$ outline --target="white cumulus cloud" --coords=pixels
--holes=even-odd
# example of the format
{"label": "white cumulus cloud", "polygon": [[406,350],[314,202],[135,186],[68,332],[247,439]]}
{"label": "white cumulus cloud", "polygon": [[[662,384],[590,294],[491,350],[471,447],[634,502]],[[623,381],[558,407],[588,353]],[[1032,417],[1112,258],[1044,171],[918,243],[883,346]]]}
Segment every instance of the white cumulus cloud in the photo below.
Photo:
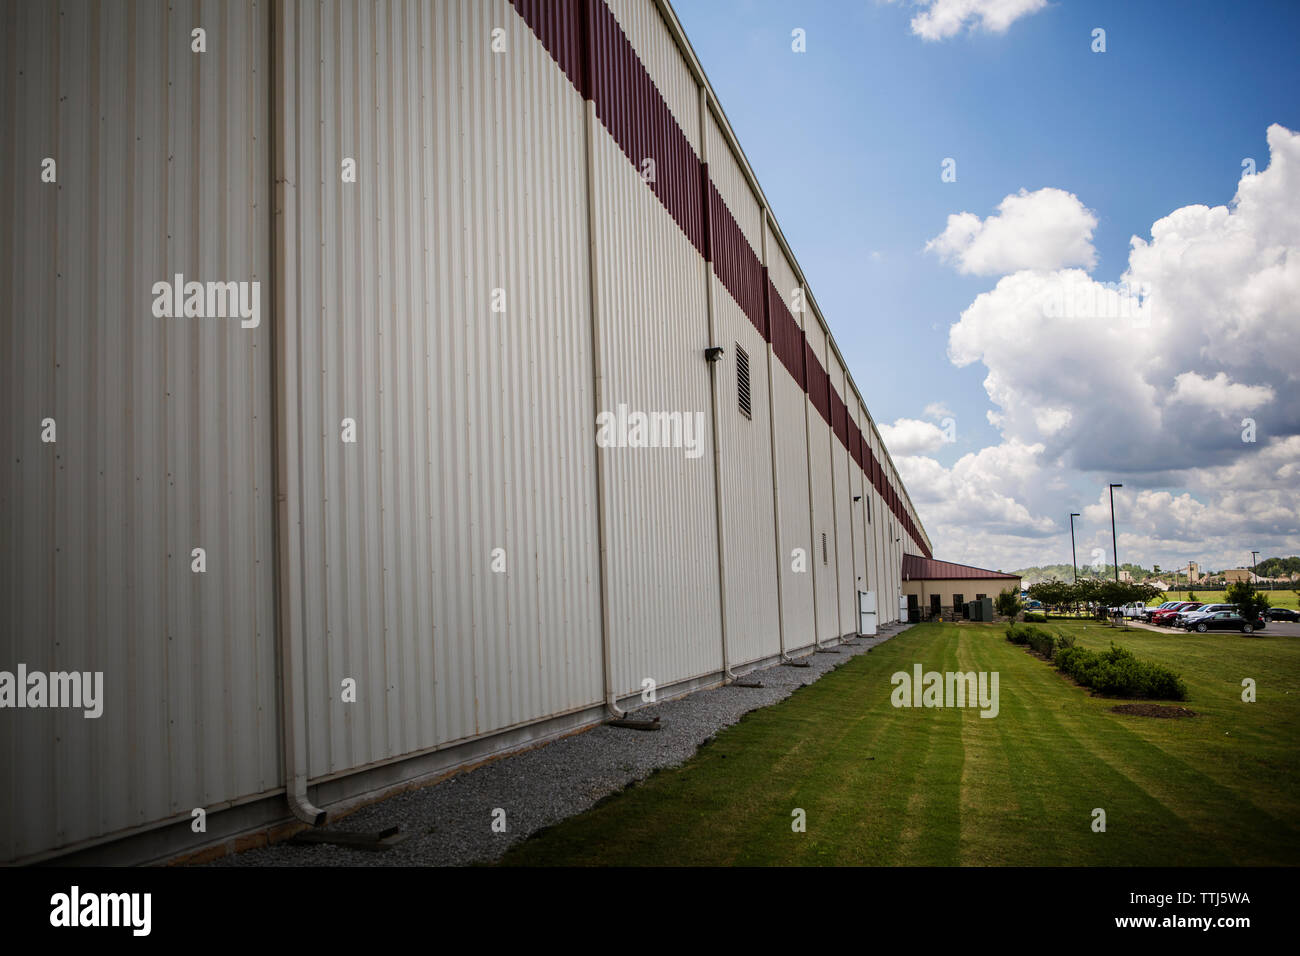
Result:
{"label": "white cumulus cloud", "polygon": [[1055,270],[1071,266],[1082,266],[1090,270],[1096,263],[1096,252],[1091,240],[1099,220],[1074,194],[1056,188],[1046,187],[1032,192],[1021,189],[1019,193],[1006,196],[997,208],[997,213],[982,220],[975,214],[967,212],[949,215],[945,231],[926,243],[925,250],[935,252],[945,261],[952,262],[963,274],[998,275],[1024,270]]}
{"label": "white cumulus cloud", "polygon": [[944,444],[946,437],[944,431],[934,424],[916,419],[900,418],[892,425],[882,423],[878,426],[881,436],[892,456],[911,455],[936,450]]}
{"label": "white cumulus cloud", "polygon": [[965,28],[972,30],[978,28],[991,33],[1004,33],[1016,20],[1045,8],[1047,0],[917,0],[924,9],[912,18],[910,25],[913,33],[928,41],[938,41],[955,35]]}
{"label": "white cumulus cloud", "polygon": [[[1109,480],[1125,483],[1115,496],[1121,560],[1148,564],[1195,560],[1212,567],[1236,566],[1242,549],[1274,554],[1300,554],[1300,311],[1300,135],[1275,124],[1268,129],[1269,163],[1260,173],[1242,176],[1232,203],[1180,207],[1152,224],[1149,238],[1133,237],[1128,267],[1116,284],[1103,283],[1081,268],[1047,268],[1008,251],[1015,243],[989,240],[990,222],[1008,221],[1007,212],[982,222],[960,220],[930,245],[969,272],[1003,273],[992,289],[978,295],[949,330],[948,355],[956,366],[984,365],[989,419],[1001,440],[959,469],[916,456],[897,461],[907,480],[934,491],[935,500],[918,506],[939,556],[985,565],[1021,566],[1069,557],[1068,510],[1083,511],[1078,540],[1081,560],[1096,547],[1110,554]],[[1062,257],[1088,269],[1091,264],[1091,213],[1073,203],[1065,205],[1090,253]],[[940,497],[960,499],[963,481],[988,505],[955,510]]]}
{"label": "white cumulus cloud", "polygon": [[1176,376],[1170,400],[1198,405],[1206,409],[1223,410],[1234,414],[1249,411],[1273,400],[1275,393],[1270,386],[1252,386],[1231,382],[1226,373],[1220,371],[1211,379],[1189,370]]}

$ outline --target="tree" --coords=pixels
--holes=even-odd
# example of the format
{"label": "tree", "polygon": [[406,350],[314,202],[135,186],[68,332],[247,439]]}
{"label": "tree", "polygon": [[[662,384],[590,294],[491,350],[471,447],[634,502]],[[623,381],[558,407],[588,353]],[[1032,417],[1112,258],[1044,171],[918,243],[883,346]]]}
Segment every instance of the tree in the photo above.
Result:
{"label": "tree", "polygon": [[1159,590],[1151,585],[1128,582],[1119,582],[1109,581],[1100,584],[1098,590],[1098,600],[1107,607],[1121,606],[1126,604],[1149,601],[1159,594]]}
{"label": "tree", "polygon": [[1058,607],[1069,604],[1074,602],[1073,586],[1065,582],[1054,580],[1048,580],[1033,585],[1028,588],[1028,593],[1031,598],[1051,607]]}
{"label": "tree", "polygon": [[1270,606],[1267,596],[1256,588],[1252,582],[1246,581],[1240,581],[1229,585],[1225,591],[1225,602],[1237,605],[1238,612],[1246,620],[1252,622],[1256,620],[1262,612]]}
{"label": "tree", "polygon": [[1022,608],[1018,593],[1009,587],[998,594],[994,602],[997,613],[1009,618],[1014,618]]}

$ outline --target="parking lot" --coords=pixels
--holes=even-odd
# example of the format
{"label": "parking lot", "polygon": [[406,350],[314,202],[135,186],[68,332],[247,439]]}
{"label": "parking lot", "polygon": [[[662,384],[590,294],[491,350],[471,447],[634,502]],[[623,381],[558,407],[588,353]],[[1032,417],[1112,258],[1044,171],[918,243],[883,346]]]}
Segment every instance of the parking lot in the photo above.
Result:
{"label": "parking lot", "polygon": [[[1275,636],[1300,637],[1300,622],[1279,622],[1269,622],[1264,630],[1255,632],[1260,635]],[[1160,627],[1132,620],[1126,620],[1127,626],[1160,633],[1179,634],[1188,633],[1181,628],[1175,627]]]}

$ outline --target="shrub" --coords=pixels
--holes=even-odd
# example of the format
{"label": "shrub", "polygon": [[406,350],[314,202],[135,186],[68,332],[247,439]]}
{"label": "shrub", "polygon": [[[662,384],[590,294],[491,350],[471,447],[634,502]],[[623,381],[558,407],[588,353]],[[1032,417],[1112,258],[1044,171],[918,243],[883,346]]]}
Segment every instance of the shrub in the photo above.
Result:
{"label": "shrub", "polygon": [[1137,659],[1130,650],[1112,644],[1109,650],[1099,653],[1071,645],[1059,647],[1055,655],[1054,662],[1056,667],[1079,683],[1105,696],[1175,700],[1185,700],[1187,696],[1186,685],[1177,674],[1159,665]]}
{"label": "shrub", "polygon": [[994,600],[995,609],[998,614],[1010,618],[1015,617],[1022,608],[1018,593],[1009,588],[999,593]]}
{"label": "shrub", "polygon": [[1032,633],[1028,637],[1028,644],[1033,651],[1051,660],[1055,649],[1055,636],[1038,628],[1031,628]]}
{"label": "shrub", "polygon": [[1037,612],[1026,612],[1023,618],[1025,622],[1040,623],[1045,623],[1047,620],[1047,616],[1045,613]]}
{"label": "shrub", "polygon": [[1032,625],[1016,624],[1010,624],[1006,630],[1007,639],[1010,643],[1029,647],[1036,652],[1050,659],[1054,650],[1056,639],[1054,635],[1044,629]]}

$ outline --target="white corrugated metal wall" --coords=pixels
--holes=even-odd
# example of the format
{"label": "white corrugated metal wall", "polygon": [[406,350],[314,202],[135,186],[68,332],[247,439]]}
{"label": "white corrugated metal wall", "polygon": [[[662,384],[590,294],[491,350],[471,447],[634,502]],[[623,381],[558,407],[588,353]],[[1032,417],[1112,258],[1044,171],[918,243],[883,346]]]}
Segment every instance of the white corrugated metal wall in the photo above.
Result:
{"label": "white corrugated metal wall", "polygon": [[[854,545],[855,541],[851,518],[853,501],[850,486],[850,469],[855,467],[847,447],[842,441],[834,440],[832,444],[832,464],[834,476],[834,514],[837,555],[836,578],[837,622],[837,637],[857,633],[857,623],[854,614]],[[832,386],[839,396],[853,399],[847,388],[846,375],[838,357],[832,348],[828,364]],[[846,401],[843,415],[848,416],[848,406]]]}
{"label": "white corrugated metal wall", "polygon": [[[297,339],[300,429],[296,466],[301,479],[301,602],[308,655],[310,777],[319,778],[591,705],[601,698],[594,483],[584,112],[582,98],[506,2],[450,4],[287,4],[297,98],[284,122],[294,140],[286,174],[295,185],[296,219],[288,230],[292,298],[286,309]],[[505,23],[507,53],[482,55],[465,38],[489,39]],[[356,703],[345,702],[339,690],[347,677],[357,680]],[[343,182],[342,162],[356,160],[356,182]],[[356,442],[342,441],[342,420],[354,420]]]}
{"label": "white corrugated metal wall", "polygon": [[[829,425],[812,403],[812,399],[806,398],[806,415],[809,449],[807,463],[812,515],[813,549],[810,555],[815,592],[816,640],[822,642],[838,637],[837,560],[834,519],[835,507],[832,482],[831,443],[835,440]],[[801,315],[808,348],[824,370],[827,363],[827,341],[820,320],[810,302],[805,302],[805,309]]]}
{"label": "white corrugated metal wall", "polygon": [[[267,73],[268,8],[259,3],[200,4],[162,0],[117,9],[17,2],[3,4],[0,150],[0,357],[3,385],[0,580],[0,669],[103,671],[103,715],[90,720],[74,709],[5,710],[0,715],[0,860],[16,859],[166,820],[278,788],[281,782],[273,605],[269,145]],[[153,283],[184,281],[260,281],[261,322],[243,329],[238,319],[155,317]],[[199,23],[207,30],[207,52],[192,54],[190,30]],[[205,549],[206,572],[192,572],[193,548]],[[56,182],[40,180],[46,157],[55,160]],[[54,420],[56,442],[40,440],[47,416]]]}
{"label": "white corrugated metal wall", "polygon": [[[0,128],[7,135],[0,240],[0,338],[12,415],[3,424],[3,574],[8,588],[0,666],[104,670],[110,705],[96,722],[57,709],[4,715],[0,761],[16,770],[0,791],[0,858],[23,859],[267,796],[284,786],[277,658],[273,456],[283,456],[287,563],[279,594],[289,639],[303,649],[304,773],[316,783],[601,704],[603,689],[597,461],[603,462],[609,635],[615,696],[718,675],[723,662],[718,530],[724,530],[730,665],[793,651],[855,630],[857,588],[877,590],[883,622],[897,616],[895,519],[782,361],[770,360],[751,282],[738,300],[691,234],[687,175],[700,158],[736,230],[731,251],[764,267],[787,309],[802,281],[729,130],[720,126],[674,18],[650,0],[611,0],[611,14],[654,86],[598,110],[573,70],[573,51],[506,2],[276,4],[276,64],[286,88],[272,91],[271,4],[181,2],[114,9],[5,3]],[[153,317],[151,284],[179,273],[192,280],[261,281],[261,323]],[[698,458],[673,449],[596,448],[594,411],[703,413]],[[640,135],[618,114],[659,95],[693,157],[660,155],[654,191],[627,148]],[[806,291],[795,321],[885,469],[889,463]],[[737,409],[735,344],[750,353],[752,419]],[[282,448],[271,434],[276,381],[283,392]],[[58,156],[58,183],[37,183],[43,156]],[[280,176],[279,229],[272,229],[271,176]],[[270,356],[275,323],[284,352],[278,380]],[[190,572],[191,548],[206,547],[207,573]],[[719,432],[712,433],[710,374],[717,377]],[[701,353],[715,343],[727,351],[712,373]],[[45,416],[57,419],[58,443],[39,441]],[[673,144],[660,115],[647,142]],[[190,50],[194,25],[207,29],[207,51]],[[857,494],[872,495],[870,520],[854,511]],[[792,549],[806,549],[807,572],[791,569]],[[717,437],[721,488],[711,465]],[[282,144],[273,174],[272,132]]]}
{"label": "white corrugated metal wall", "polygon": [[[714,342],[724,348],[724,358],[717,366],[720,413],[719,417],[727,594],[728,635],[731,664],[776,656],[781,650],[774,553],[775,525],[771,460],[772,427],[769,414],[767,342],[711,268],[717,334]],[[762,250],[764,224],[762,211],[713,115],[704,115],[709,176],[751,249]],[[737,346],[746,350],[750,379],[751,418],[747,418],[739,411]]]}
{"label": "white corrugated metal wall", "polygon": [[[777,493],[781,532],[780,536],[779,567],[782,583],[782,612],[787,652],[813,644],[816,631],[807,624],[814,619],[813,561],[815,556],[809,497],[808,454],[804,389],[782,362],[773,358],[773,439],[776,450]],[[769,227],[766,246],[768,270],[774,293],[787,309],[798,304],[794,292],[803,289]],[[794,551],[801,548],[806,558],[801,570],[795,566]],[[802,317],[797,313],[792,313],[796,322]]]}

